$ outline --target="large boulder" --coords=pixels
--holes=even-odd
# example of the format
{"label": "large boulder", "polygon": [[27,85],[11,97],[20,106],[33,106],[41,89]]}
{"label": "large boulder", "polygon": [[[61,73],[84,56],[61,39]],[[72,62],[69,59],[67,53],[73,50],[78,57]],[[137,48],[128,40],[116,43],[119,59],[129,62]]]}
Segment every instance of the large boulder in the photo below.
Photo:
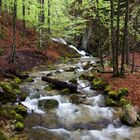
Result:
{"label": "large boulder", "polygon": [[136,111],[135,107],[129,104],[125,105],[123,107],[123,112],[121,120],[128,125],[132,125],[132,126],[136,124],[138,117],[137,111]]}
{"label": "large boulder", "polygon": [[80,97],[76,94],[72,94],[70,97],[70,101],[74,104],[79,104],[80,102]]}
{"label": "large boulder", "polygon": [[64,89],[59,92],[63,95],[69,95],[70,94],[70,90],[67,88]]}
{"label": "large boulder", "polygon": [[55,108],[57,108],[59,104],[57,100],[53,99],[42,99],[44,100],[39,100],[38,103],[38,107],[41,107],[47,110]]}
{"label": "large boulder", "polygon": [[94,79],[91,83],[91,85],[92,89],[99,90],[105,89],[105,87],[109,84],[107,82],[102,79],[98,78]]}

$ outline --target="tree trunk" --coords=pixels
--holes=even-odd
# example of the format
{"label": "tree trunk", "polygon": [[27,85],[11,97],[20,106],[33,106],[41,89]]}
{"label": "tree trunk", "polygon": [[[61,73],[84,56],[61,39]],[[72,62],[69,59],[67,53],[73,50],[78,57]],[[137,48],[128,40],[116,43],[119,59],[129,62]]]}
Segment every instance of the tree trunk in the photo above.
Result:
{"label": "tree trunk", "polygon": [[111,44],[112,48],[111,46],[112,50],[112,60],[113,72],[113,76],[116,76],[116,71],[115,67],[116,69],[115,64],[115,52],[114,39],[114,4],[113,0],[110,0],[111,12]]}
{"label": "tree trunk", "polygon": [[44,77],[42,77],[42,81],[45,81],[53,84],[56,88],[60,89],[63,88],[67,88],[72,92],[76,92],[77,90],[77,86],[73,84],[72,84],[62,81],[56,79],[50,78],[46,76]]}
{"label": "tree trunk", "polygon": [[2,7],[2,0],[0,0],[0,15],[1,17]]}
{"label": "tree trunk", "polygon": [[25,0],[22,0],[22,14],[23,18],[22,16],[23,20],[22,18],[23,22],[23,30],[22,28],[23,37],[25,37],[25,28],[26,24],[25,19],[25,13],[26,15],[25,10]]}
{"label": "tree trunk", "polygon": [[129,62],[129,49],[128,36],[128,27],[129,13],[129,0],[126,0],[126,13],[125,17],[126,15],[125,20],[126,24],[125,22],[126,30],[126,38],[125,36],[126,40],[125,38],[126,42],[125,40],[126,54],[126,63],[128,66]]}
{"label": "tree trunk", "polygon": [[51,12],[50,11],[51,5],[50,0],[48,0],[48,32],[49,36],[51,32],[51,28],[50,25],[51,27],[50,18]]}
{"label": "tree trunk", "polygon": [[124,35],[123,40],[122,53],[121,68],[121,75],[124,76],[125,70],[124,70],[125,56],[125,48],[126,50],[126,54],[127,58],[126,58],[128,61],[128,42],[127,44],[128,40],[128,0],[126,0],[126,10],[125,14],[124,29]]}
{"label": "tree trunk", "polygon": [[118,65],[118,50],[120,47],[120,0],[118,0],[118,4],[117,9],[118,7],[117,12],[117,29],[116,38],[117,36],[116,43],[116,49],[115,47],[116,51],[116,74],[118,75],[119,74]]}
{"label": "tree trunk", "polygon": [[17,0],[14,0],[14,5],[13,18],[13,40],[12,49],[11,56],[10,63],[14,63],[15,62],[16,48],[16,24],[17,10]]}
{"label": "tree trunk", "polygon": [[99,2],[100,1],[96,0],[97,6],[97,13],[98,25],[97,23],[98,29],[98,41],[99,53],[101,64],[101,65],[104,71],[103,57],[102,49],[101,42],[101,35],[100,34],[101,30],[100,23],[99,10]]}

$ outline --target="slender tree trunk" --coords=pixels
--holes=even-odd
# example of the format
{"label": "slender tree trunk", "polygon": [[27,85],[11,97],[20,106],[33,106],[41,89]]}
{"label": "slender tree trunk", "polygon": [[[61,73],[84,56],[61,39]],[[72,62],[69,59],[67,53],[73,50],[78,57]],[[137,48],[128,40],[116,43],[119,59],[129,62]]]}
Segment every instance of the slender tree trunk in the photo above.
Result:
{"label": "slender tree trunk", "polygon": [[116,51],[116,74],[118,75],[119,74],[118,65],[118,51],[120,47],[120,0],[118,0],[118,4],[117,9],[118,7],[117,14],[117,29],[116,38],[117,36],[116,43],[116,49],[115,47]]}
{"label": "slender tree trunk", "polygon": [[40,33],[39,40],[39,47],[42,48],[43,44],[43,32],[42,25],[43,25],[45,21],[44,10],[44,0],[40,0],[41,10],[40,8],[39,19],[39,25],[40,23],[39,30],[39,35]]}
{"label": "slender tree trunk", "polygon": [[128,66],[129,62],[129,49],[128,36],[128,27],[129,13],[129,0],[126,0],[126,13],[125,17],[126,15],[125,20],[126,24],[125,22],[126,30],[126,38],[125,36],[126,40],[125,46],[126,48],[126,63]]}
{"label": "slender tree trunk", "polygon": [[17,10],[17,0],[14,0],[14,5],[13,18],[13,40],[12,49],[11,56],[10,63],[14,63],[15,62],[16,48],[16,24]]}
{"label": "slender tree trunk", "polygon": [[113,76],[116,76],[116,72],[115,61],[115,51],[114,38],[114,4],[113,0],[110,0],[111,12],[111,39],[112,53],[112,60],[113,72]]}
{"label": "slender tree trunk", "polygon": [[25,26],[26,28],[25,16],[26,12],[25,14],[25,0],[22,0],[22,16],[23,20],[22,18],[23,24],[23,30],[22,28],[23,39],[25,36]]}
{"label": "slender tree trunk", "polygon": [[98,26],[97,24],[98,28],[98,40],[99,54],[102,68],[104,69],[103,59],[103,55],[101,43],[101,33],[100,35],[101,31],[100,23],[99,10],[99,2],[100,1],[96,0],[97,6],[97,12]]}
{"label": "slender tree trunk", "polygon": [[128,42],[128,0],[126,0],[126,10],[125,14],[124,27],[124,35],[123,40],[122,53],[121,67],[121,75],[124,76],[125,70],[124,70],[125,56],[125,48],[126,50],[126,55],[128,60],[128,48],[127,44],[128,46],[127,40]]}
{"label": "slender tree trunk", "polygon": [[50,11],[51,5],[50,0],[48,0],[48,34],[52,33],[51,32],[51,27],[50,18],[51,12]]}
{"label": "slender tree trunk", "polygon": [[2,0],[0,0],[0,15],[1,17],[2,7]]}
{"label": "slender tree trunk", "polygon": [[133,56],[132,63],[131,73],[135,72],[134,71],[135,61],[135,52],[133,52]]}

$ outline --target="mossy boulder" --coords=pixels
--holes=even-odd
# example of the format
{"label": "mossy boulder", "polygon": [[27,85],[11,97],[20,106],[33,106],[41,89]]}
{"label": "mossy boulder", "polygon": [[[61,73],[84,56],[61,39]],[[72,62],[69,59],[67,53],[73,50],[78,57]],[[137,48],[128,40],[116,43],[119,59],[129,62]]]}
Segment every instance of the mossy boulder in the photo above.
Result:
{"label": "mossy boulder", "polygon": [[109,84],[107,82],[102,79],[98,78],[96,79],[94,79],[91,83],[92,89],[98,90],[102,90]]}
{"label": "mossy boulder", "polygon": [[53,99],[48,99],[46,103],[45,101],[43,108],[44,106],[44,109],[49,110],[50,109],[57,108],[59,104],[57,100]]}
{"label": "mossy boulder", "polygon": [[14,80],[14,83],[19,84],[23,81],[19,78],[17,76]]}
{"label": "mossy boulder", "polygon": [[67,88],[64,89],[60,91],[62,92],[59,92],[63,95],[69,95],[70,94],[70,90]]}
{"label": "mossy boulder", "polygon": [[72,94],[70,97],[70,101],[74,104],[79,104],[80,102],[80,97],[76,94]]}
{"label": "mossy boulder", "polygon": [[123,112],[121,120],[128,125],[131,125],[132,126],[136,124],[138,117],[138,115],[134,107],[135,106],[133,106],[129,104],[125,105],[123,107]]}
{"label": "mossy boulder", "polygon": [[112,99],[108,97],[106,99],[106,105],[109,106],[118,106],[118,103]]}
{"label": "mossy boulder", "polygon": [[124,98],[121,98],[119,102],[119,106],[121,106],[121,107],[128,104],[132,104],[130,103],[132,102]]}
{"label": "mossy boulder", "polygon": [[118,92],[116,91],[110,91],[109,93],[108,91],[108,96],[109,98],[117,100],[118,98]]}
{"label": "mossy boulder", "polygon": [[104,93],[107,94],[111,91],[111,86],[109,85],[107,85],[104,90]]}
{"label": "mossy boulder", "polygon": [[69,80],[70,83],[77,84],[77,79],[75,78],[71,78],[73,79]]}
{"label": "mossy boulder", "polygon": [[52,86],[49,86],[49,85],[45,87],[44,90],[49,91],[53,90]]}
{"label": "mossy boulder", "polygon": [[4,106],[0,107],[0,117],[2,117],[8,119],[15,119],[16,113],[14,109],[14,107],[11,107]]}
{"label": "mossy boulder", "polygon": [[28,83],[34,82],[34,79],[32,77],[28,77],[30,78],[25,79],[25,82],[30,82]]}
{"label": "mossy boulder", "polygon": [[59,104],[57,100],[53,99],[42,99],[44,100],[39,100],[38,103],[38,107],[40,107],[48,110],[49,109],[57,108]]}
{"label": "mossy boulder", "polygon": [[128,94],[128,89],[124,87],[123,87],[119,89],[118,92],[118,97],[127,96]]}
{"label": "mossy boulder", "polygon": [[89,74],[88,76],[88,80],[91,81],[93,81],[95,77],[95,75],[93,74]]}
{"label": "mossy boulder", "polygon": [[15,109],[16,113],[17,113],[23,116],[27,115],[27,110],[24,106],[20,105],[18,105],[18,107],[17,105]]}
{"label": "mossy boulder", "polygon": [[21,115],[16,113],[15,117],[16,121],[23,121],[23,117]]}
{"label": "mossy boulder", "polygon": [[0,130],[0,140],[8,140],[8,138],[2,130]]}
{"label": "mossy boulder", "polygon": [[18,121],[18,122],[15,123],[14,127],[16,131],[23,131],[24,130],[24,126],[23,122]]}

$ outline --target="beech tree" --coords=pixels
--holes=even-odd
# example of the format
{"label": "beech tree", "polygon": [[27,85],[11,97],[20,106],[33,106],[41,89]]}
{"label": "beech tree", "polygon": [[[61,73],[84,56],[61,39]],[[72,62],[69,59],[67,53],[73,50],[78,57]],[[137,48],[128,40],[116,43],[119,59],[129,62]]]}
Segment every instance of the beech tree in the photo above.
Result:
{"label": "beech tree", "polygon": [[16,25],[17,11],[17,0],[14,0],[14,5],[13,18],[13,37],[12,50],[11,54],[10,63],[14,63],[15,62],[16,48]]}

